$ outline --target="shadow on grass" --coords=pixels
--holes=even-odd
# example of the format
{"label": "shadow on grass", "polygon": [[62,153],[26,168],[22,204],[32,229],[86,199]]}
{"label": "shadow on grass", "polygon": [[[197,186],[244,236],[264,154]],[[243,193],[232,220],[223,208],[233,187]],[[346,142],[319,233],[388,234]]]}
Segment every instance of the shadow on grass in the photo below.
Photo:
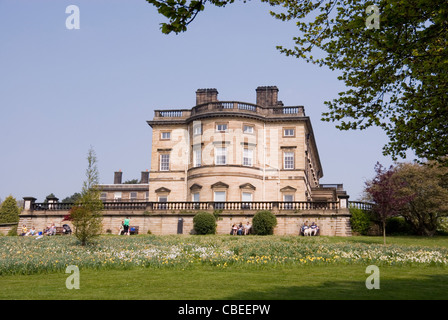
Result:
{"label": "shadow on grass", "polygon": [[428,275],[421,279],[380,279],[380,289],[367,289],[364,282],[356,281],[330,281],[324,282],[315,286],[303,286],[297,285],[286,287],[276,287],[262,291],[241,291],[224,299],[231,300],[376,300],[443,300],[448,299],[448,275]]}

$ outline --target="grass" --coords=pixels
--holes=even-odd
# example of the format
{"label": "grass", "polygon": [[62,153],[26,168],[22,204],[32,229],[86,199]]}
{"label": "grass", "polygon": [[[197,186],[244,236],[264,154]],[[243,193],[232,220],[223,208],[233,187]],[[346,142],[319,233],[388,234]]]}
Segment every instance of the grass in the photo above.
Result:
{"label": "grass", "polygon": [[[448,238],[389,237],[387,247],[382,246],[382,237],[318,237],[314,238],[270,236],[266,237],[196,236],[143,236],[125,237],[109,236],[101,237],[95,245],[84,248],[77,245],[72,237],[45,238],[43,242],[19,237],[0,237],[0,299],[79,300],[105,299],[148,300],[297,300],[367,299],[431,300],[448,298],[448,270],[446,264],[418,258],[412,262],[395,260],[382,260],[373,253],[385,256],[403,254],[411,259],[419,252],[425,255],[436,253],[447,259]],[[75,262],[80,265],[80,290],[68,290],[64,284],[68,276],[65,272],[65,266]],[[367,290],[365,283],[367,278],[366,267],[371,264],[379,265],[380,274],[380,290]],[[357,251],[363,254],[333,259],[336,251],[342,255]],[[114,260],[122,252],[134,255]],[[373,252],[367,260],[364,256],[364,252]],[[316,251],[328,249],[326,253]]]}
{"label": "grass", "polygon": [[105,270],[101,271],[89,270],[81,272],[79,290],[69,290],[64,286],[68,275],[63,273],[5,276],[1,278],[0,300],[9,299],[68,300],[73,299],[80,300],[101,299],[112,300],[116,299],[147,300],[310,300],[316,299],[321,300],[341,299],[346,300],[375,299],[416,299],[421,300],[448,299],[448,276],[445,268],[386,267],[380,268],[380,290],[368,290],[365,285],[367,275],[364,266],[318,266],[286,267],[275,271],[269,270],[239,270],[235,268],[224,270],[218,270],[208,267],[198,266],[187,272],[180,270],[155,270],[140,268],[125,270]]}

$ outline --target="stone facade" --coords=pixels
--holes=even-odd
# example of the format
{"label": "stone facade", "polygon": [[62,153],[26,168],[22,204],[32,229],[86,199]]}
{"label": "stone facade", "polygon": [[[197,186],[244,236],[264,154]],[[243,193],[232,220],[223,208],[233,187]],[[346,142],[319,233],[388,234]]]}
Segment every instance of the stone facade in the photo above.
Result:
{"label": "stone facade", "polygon": [[310,119],[306,116],[304,106],[284,106],[278,99],[278,90],[276,86],[256,88],[257,104],[233,101],[219,101],[217,89],[199,89],[196,93],[197,105],[191,109],[167,110],[156,110],[154,119],[147,122],[153,128],[149,195],[149,201],[336,201],[343,190],[323,188],[319,183],[323,173]]}
{"label": "stone facade", "polygon": [[[257,210],[270,210],[277,216],[278,224],[273,233],[280,235],[298,235],[301,226],[306,222],[316,222],[320,228],[320,235],[339,236],[351,236],[348,197],[341,184],[323,185],[318,181],[324,176],[310,120],[303,106],[285,106],[278,99],[278,87],[271,86],[256,88],[256,104],[234,101],[219,101],[217,89],[199,89],[196,93],[196,106],[190,109],[166,110],[156,110],[154,118],[147,122],[152,129],[151,171],[142,172],[140,183],[122,184],[122,171],[114,172],[114,183],[101,185],[105,210],[103,214],[103,232],[117,233],[124,218],[129,215],[132,226],[139,226],[139,232],[160,235],[181,233],[188,234],[193,233],[193,218],[197,211],[219,212],[217,234],[229,234],[232,224],[250,222]],[[34,198],[26,196],[19,224],[33,225],[39,230],[54,223],[58,227],[67,222],[62,220],[70,208],[69,204],[59,204],[57,199],[49,199],[48,204],[36,204]]]}

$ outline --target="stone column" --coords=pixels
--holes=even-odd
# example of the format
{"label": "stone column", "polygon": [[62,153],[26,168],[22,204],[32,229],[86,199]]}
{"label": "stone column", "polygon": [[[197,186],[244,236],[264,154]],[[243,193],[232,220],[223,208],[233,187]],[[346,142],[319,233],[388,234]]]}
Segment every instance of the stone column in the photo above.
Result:
{"label": "stone column", "polygon": [[33,197],[23,197],[24,203],[24,208],[23,206],[24,211],[32,212],[33,210],[33,206],[35,203],[35,202],[37,199]]}

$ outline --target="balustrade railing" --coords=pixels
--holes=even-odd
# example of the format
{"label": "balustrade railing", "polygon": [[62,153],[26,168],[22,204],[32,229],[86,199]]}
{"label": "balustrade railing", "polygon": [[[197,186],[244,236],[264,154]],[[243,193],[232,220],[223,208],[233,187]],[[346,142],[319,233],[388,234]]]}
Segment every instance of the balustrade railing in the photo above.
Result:
{"label": "balustrade railing", "polygon": [[[104,209],[112,211],[116,210],[131,211],[189,211],[212,210],[235,211],[258,211],[262,210],[285,211],[327,210],[335,210],[339,208],[339,202],[278,202],[273,202],[104,202]],[[75,205],[72,203],[33,203],[30,210],[37,211],[68,211]]]}
{"label": "balustrade railing", "polygon": [[369,211],[373,210],[374,203],[373,205],[373,203],[357,201],[349,201],[349,208],[355,208],[364,210]]}

